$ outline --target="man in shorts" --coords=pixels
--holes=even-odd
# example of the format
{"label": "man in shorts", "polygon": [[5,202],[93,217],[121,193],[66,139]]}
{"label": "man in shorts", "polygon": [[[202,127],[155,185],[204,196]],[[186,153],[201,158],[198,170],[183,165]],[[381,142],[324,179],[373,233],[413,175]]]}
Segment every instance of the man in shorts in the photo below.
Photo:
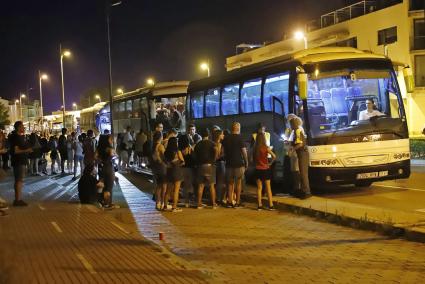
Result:
{"label": "man in shorts", "polygon": [[215,163],[217,156],[215,144],[208,138],[210,134],[208,129],[203,129],[205,130],[201,131],[202,140],[196,144],[194,151],[198,174],[197,173],[198,179],[198,209],[202,209],[202,199],[203,191],[205,186],[209,186],[210,190],[211,201],[211,205],[213,209],[217,208],[216,200],[215,183],[215,178],[216,174]]}
{"label": "man in shorts", "polygon": [[[223,142],[224,155],[226,166],[226,179],[228,191],[228,207],[232,206],[234,208],[240,207],[240,198],[242,187],[242,179],[245,172],[248,167],[248,160],[247,149],[245,143],[244,143],[240,134],[241,124],[235,121],[232,125],[232,130],[230,135],[226,136]],[[235,190],[236,192],[236,202],[237,203],[233,204],[233,196]]]}
{"label": "man in shorts", "polygon": [[25,175],[27,162],[27,154],[31,153],[32,149],[29,145],[25,140],[25,129],[22,121],[17,121],[14,125],[14,130],[10,136],[10,141],[11,153],[12,159],[11,159],[15,181],[14,185],[15,195],[15,199],[12,206],[27,206],[27,203],[21,199],[23,184],[23,180]]}

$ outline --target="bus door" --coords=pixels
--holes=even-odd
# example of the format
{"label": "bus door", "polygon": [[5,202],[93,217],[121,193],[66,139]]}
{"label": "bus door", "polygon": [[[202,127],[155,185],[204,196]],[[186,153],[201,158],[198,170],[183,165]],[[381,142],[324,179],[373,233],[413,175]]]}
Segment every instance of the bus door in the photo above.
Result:
{"label": "bus door", "polygon": [[284,103],[280,99],[276,97],[272,97],[273,125],[273,131],[275,135],[273,146],[273,150],[276,155],[276,161],[272,168],[273,176],[273,182],[282,182],[284,177],[284,167],[285,161],[284,148],[284,144],[281,138],[285,131],[285,124],[286,126]]}

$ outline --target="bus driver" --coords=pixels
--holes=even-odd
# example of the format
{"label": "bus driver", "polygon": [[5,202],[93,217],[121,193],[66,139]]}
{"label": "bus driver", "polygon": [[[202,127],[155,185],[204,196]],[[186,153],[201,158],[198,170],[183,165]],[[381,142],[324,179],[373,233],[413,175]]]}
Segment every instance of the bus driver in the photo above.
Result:
{"label": "bus driver", "polygon": [[368,120],[372,117],[385,115],[376,109],[376,107],[372,99],[367,99],[366,102],[367,109],[360,112],[359,115],[359,120]]}

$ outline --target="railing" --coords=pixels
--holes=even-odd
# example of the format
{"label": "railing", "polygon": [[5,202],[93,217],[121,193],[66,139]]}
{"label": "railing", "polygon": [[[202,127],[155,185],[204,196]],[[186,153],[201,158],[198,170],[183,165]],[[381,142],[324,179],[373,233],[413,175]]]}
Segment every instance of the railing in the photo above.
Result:
{"label": "railing", "polygon": [[326,14],[322,15],[320,19],[311,21],[306,24],[306,31],[309,32],[319,29],[323,28],[356,18],[376,11],[382,9],[404,2],[401,0],[388,0],[386,1],[361,1],[351,5],[331,12]]}

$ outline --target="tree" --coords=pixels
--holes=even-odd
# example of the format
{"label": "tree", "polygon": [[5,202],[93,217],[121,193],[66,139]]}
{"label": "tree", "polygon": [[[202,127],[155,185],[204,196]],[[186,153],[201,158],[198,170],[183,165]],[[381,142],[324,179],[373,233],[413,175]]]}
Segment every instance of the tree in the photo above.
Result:
{"label": "tree", "polygon": [[9,111],[7,107],[1,103],[0,104],[0,125],[3,126],[8,125],[10,124],[9,115]]}

